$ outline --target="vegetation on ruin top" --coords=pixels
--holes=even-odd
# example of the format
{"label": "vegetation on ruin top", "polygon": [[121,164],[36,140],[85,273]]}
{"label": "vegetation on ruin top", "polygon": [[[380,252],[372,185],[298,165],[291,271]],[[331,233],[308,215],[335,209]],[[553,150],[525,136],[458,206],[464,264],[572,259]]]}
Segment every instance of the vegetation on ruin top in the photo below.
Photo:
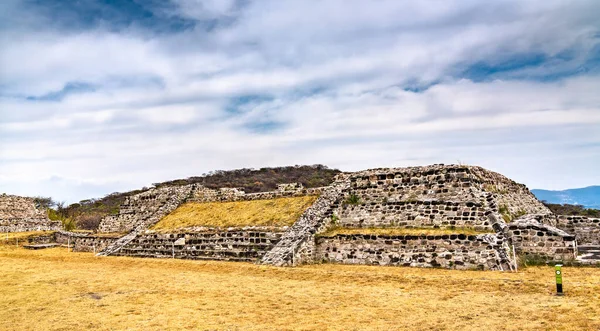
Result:
{"label": "vegetation on ruin top", "polygon": [[165,217],[152,227],[151,230],[164,231],[197,226],[216,227],[261,226],[290,226],[299,218],[304,211],[314,203],[316,196],[302,196],[298,197],[287,197],[265,200],[261,200],[226,202],[209,202],[205,203],[193,202],[185,203],[170,214]]}
{"label": "vegetation on ruin top", "polygon": [[322,233],[321,233],[316,236],[325,237],[332,237],[339,234],[348,235],[380,235],[389,236],[412,235],[418,236],[419,235],[450,235],[454,234],[475,235],[494,232],[491,230],[477,230],[473,228],[466,227],[444,228],[394,228],[390,227],[370,228],[353,228],[333,227]]}
{"label": "vegetation on ruin top", "polygon": [[96,257],[91,253],[71,253],[62,247],[35,251],[0,246],[0,329],[15,330],[433,330],[600,330],[600,269],[563,267],[566,296],[555,297],[554,267],[528,267],[515,272],[465,271],[440,269],[321,264],[292,268],[280,268],[237,262],[200,261],[173,259],[144,259],[124,257]]}

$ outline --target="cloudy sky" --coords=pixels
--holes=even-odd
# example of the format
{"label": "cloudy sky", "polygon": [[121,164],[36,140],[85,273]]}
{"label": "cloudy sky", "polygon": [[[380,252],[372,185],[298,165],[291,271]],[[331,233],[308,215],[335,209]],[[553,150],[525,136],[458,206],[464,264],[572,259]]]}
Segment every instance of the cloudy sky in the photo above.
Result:
{"label": "cloudy sky", "polygon": [[1,0],[0,11],[0,192],[27,195],[47,195],[70,202],[150,185],[158,181],[199,175],[210,170],[320,163],[343,170],[449,163],[475,164],[497,171],[533,188],[560,189],[600,184],[600,1],[497,1],[443,0],[437,1],[271,0],[110,0]]}

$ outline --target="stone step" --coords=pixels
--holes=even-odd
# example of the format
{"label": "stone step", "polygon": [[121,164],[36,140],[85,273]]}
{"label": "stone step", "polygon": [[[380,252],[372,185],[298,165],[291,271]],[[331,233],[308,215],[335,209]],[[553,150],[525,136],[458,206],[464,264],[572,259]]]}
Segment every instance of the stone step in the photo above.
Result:
{"label": "stone step", "polygon": [[577,247],[578,251],[578,255],[577,259],[583,261],[600,261],[600,246],[584,245],[583,246],[579,246]]}
{"label": "stone step", "polygon": [[23,245],[23,248],[34,250],[51,248],[59,246],[59,244],[57,243],[48,243],[46,244],[39,244]]}

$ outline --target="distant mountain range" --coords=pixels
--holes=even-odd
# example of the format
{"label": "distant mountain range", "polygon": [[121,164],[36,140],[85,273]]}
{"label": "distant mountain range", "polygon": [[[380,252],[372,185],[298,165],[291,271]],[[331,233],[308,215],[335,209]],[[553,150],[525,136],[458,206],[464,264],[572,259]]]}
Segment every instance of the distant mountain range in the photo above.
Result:
{"label": "distant mountain range", "polygon": [[591,186],[583,188],[570,189],[559,191],[536,189],[532,189],[531,192],[540,200],[544,200],[549,203],[558,204],[582,205],[586,208],[600,209],[600,186]]}

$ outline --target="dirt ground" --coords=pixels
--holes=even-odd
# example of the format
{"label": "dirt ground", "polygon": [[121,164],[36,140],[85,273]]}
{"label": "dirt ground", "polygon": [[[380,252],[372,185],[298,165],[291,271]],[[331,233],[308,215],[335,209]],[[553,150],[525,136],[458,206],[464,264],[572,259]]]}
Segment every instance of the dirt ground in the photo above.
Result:
{"label": "dirt ground", "polygon": [[550,330],[600,330],[600,268],[564,268],[565,297],[555,297],[554,271],[549,267],[531,267],[516,273],[366,266],[314,265],[295,268],[278,268],[231,262],[206,262],[183,260],[140,259],[119,257],[95,257],[89,253],[73,253],[61,248],[32,251],[10,245],[0,246],[0,330],[323,330]]}

